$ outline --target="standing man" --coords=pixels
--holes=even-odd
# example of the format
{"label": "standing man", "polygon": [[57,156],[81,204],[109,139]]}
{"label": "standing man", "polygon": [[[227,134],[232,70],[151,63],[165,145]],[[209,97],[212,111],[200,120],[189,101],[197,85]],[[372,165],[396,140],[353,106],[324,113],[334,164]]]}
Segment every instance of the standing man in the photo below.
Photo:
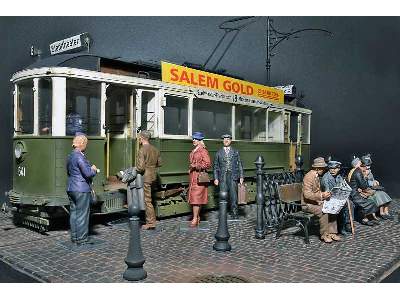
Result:
{"label": "standing man", "polygon": [[[328,171],[322,176],[321,183],[321,190],[325,192],[329,192],[336,186],[342,184],[344,180],[342,176],[339,174],[341,166],[341,162],[332,160],[329,160],[328,165]],[[351,229],[350,217],[348,207],[346,204],[342,209],[338,215],[338,227],[339,231],[342,235],[346,235],[351,234],[352,230]],[[353,207],[351,207],[351,211],[353,211]]]}
{"label": "standing man", "polygon": [[219,150],[216,154],[214,160],[213,166],[214,178],[214,184],[227,191],[229,195],[230,207],[233,219],[238,219],[238,202],[237,204],[238,194],[237,190],[238,180],[242,185],[244,181],[244,176],[242,163],[240,157],[239,151],[231,147],[232,137],[230,134],[224,134],[221,138],[223,139],[223,143],[224,147]]}
{"label": "standing man", "polygon": [[339,241],[342,239],[337,234],[337,230],[336,215],[326,214],[322,212],[322,208],[324,200],[329,200],[331,193],[327,191],[322,193],[320,186],[320,178],[324,173],[327,166],[323,157],[319,157],[313,160],[312,169],[304,176],[303,182],[302,205],[306,205],[304,211],[314,214],[319,218],[320,228],[320,234],[321,240],[327,243],[331,243],[332,240]]}
{"label": "standing man", "polygon": [[152,190],[157,179],[157,174],[156,169],[161,166],[161,159],[159,150],[150,144],[149,141],[151,137],[151,133],[146,130],[142,130],[139,135],[139,143],[141,146],[139,150],[137,159],[136,168],[139,173],[143,174],[144,184],[144,193],[146,209],[145,208],[146,224],[141,227],[146,230],[151,230],[155,229],[156,225],[156,218],[154,208],[152,202]]}
{"label": "standing man", "polygon": [[72,242],[78,245],[84,244],[88,242],[89,221],[89,214],[91,198],[91,185],[92,179],[98,171],[95,165],[90,165],[84,154],[88,141],[87,137],[81,133],[78,133],[78,135],[74,137],[72,147],[74,148],[72,152],[68,157],[67,162],[67,173],[68,177],[67,192],[70,202],[70,217],[71,239]]}

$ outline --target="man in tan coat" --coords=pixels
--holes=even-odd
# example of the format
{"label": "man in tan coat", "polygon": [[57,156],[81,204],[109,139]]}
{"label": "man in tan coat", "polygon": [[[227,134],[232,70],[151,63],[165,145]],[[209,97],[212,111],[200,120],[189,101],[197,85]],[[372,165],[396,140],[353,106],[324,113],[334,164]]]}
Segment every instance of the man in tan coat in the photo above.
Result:
{"label": "man in tan coat", "polygon": [[322,212],[322,208],[324,200],[328,201],[331,195],[331,192],[321,192],[320,185],[320,178],[324,173],[327,165],[322,157],[319,157],[314,160],[311,170],[304,176],[303,183],[302,204],[305,205],[304,211],[311,213],[319,217],[321,241],[322,240],[327,243],[331,243],[333,241],[340,241],[341,239],[337,234],[337,230],[336,215],[326,214]]}
{"label": "man in tan coat", "polygon": [[141,146],[139,150],[137,159],[136,168],[138,172],[143,174],[144,184],[144,193],[146,209],[145,210],[146,220],[146,224],[142,226],[143,229],[148,230],[155,229],[156,225],[156,218],[154,208],[152,202],[152,188],[156,182],[157,178],[157,168],[161,166],[161,159],[159,150],[157,149],[148,142],[151,137],[151,132],[144,130],[139,133],[139,142]]}

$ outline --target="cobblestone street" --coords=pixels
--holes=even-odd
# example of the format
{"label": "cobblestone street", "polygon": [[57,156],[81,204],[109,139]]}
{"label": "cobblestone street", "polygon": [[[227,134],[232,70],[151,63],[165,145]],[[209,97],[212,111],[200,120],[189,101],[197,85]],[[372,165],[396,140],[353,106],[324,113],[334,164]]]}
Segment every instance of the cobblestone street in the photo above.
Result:
{"label": "cobblestone street", "polygon": [[[164,220],[160,221],[156,231],[141,231],[143,252],[146,259],[145,266],[148,276],[143,282],[217,282],[221,281],[244,282],[376,282],[382,280],[389,270],[393,270],[400,262],[400,226],[397,216],[394,221],[383,221],[379,226],[369,227],[356,223],[356,234],[354,240],[350,235],[341,242],[326,245],[320,241],[317,235],[313,234],[309,245],[304,244],[302,235],[287,233],[276,241],[273,234],[268,234],[264,240],[254,239],[255,219],[254,215],[255,205],[246,208],[246,215],[238,222],[229,222],[231,252],[223,253],[216,252],[212,248],[217,227],[217,212],[209,212],[208,221],[203,223],[202,229],[185,231],[180,229],[186,217]],[[99,243],[92,249],[71,250],[68,246],[69,234],[67,229],[51,231],[44,235],[25,228],[14,226],[11,219],[5,214],[0,214],[0,259],[44,282],[127,282],[121,277],[126,267],[124,260],[127,253],[129,237],[128,225],[125,220],[93,225],[93,236]],[[392,212],[398,212],[400,205],[400,201],[396,199],[391,206]]]}

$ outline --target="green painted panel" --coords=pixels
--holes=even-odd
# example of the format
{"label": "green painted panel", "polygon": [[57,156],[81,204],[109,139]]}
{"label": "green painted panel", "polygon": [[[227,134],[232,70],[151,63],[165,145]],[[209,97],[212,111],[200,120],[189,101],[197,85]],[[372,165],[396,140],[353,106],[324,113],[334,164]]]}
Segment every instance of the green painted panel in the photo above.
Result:
{"label": "green painted panel", "polygon": [[[189,153],[193,148],[191,140],[172,140],[164,139],[159,141],[160,148],[163,165],[159,170],[161,178],[163,184],[178,182],[188,182],[188,167]],[[258,155],[262,155],[266,163],[265,168],[272,169],[288,169],[289,161],[289,144],[265,143],[236,142],[231,145],[240,151],[244,169],[245,169],[245,176],[254,176],[255,167],[254,162]],[[215,154],[222,146],[222,141],[205,141],[208,150],[213,160]]]}
{"label": "green painted panel", "polygon": [[119,171],[127,168],[131,166],[132,162],[131,155],[132,147],[132,138],[121,138],[111,137],[110,140],[110,176],[116,175]]}
{"label": "green painted panel", "polygon": [[[71,151],[72,137],[58,138],[28,137],[16,137],[14,140],[14,148],[16,142],[21,141],[26,145],[27,151],[25,158],[22,162],[18,162],[14,157],[13,178],[13,191],[21,194],[32,195],[65,196],[67,178],[66,169],[66,158]],[[89,142],[86,155],[90,162],[101,168],[104,166],[104,151],[99,151],[99,149],[104,149],[104,138],[89,138]],[[103,191],[104,169],[102,169],[100,174],[95,177],[94,184],[96,191]],[[17,176],[17,170],[25,167],[25,176]]]}
{"label": "green painted panel", "polygon": [[27,152],[25,154],[22,161],[17,161],[13,155],[13,190],[25,194],[55,195],[55,145],[54,140],[50,139],[24,138],[14,138],[14,149],[17,142],[22,142]]}

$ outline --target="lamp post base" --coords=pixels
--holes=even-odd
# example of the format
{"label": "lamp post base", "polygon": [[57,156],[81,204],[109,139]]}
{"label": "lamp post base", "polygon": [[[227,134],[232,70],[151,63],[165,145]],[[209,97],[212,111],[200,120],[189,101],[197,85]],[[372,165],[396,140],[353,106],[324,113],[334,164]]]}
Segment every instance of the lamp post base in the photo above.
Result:
{"label": "lamp post base", "polygon": [[214,243],[213,248],[213,249],[217,251],[224,252],[231,251],[231,245],[227,242],[229,241],[218,241]]}
{"label": "lamp post base", "polygon": [[132,281],[138,281],[147,278],[147,272],[142,268],[127,268],[125,272],[123,273],[123,277],[125,280]]}

